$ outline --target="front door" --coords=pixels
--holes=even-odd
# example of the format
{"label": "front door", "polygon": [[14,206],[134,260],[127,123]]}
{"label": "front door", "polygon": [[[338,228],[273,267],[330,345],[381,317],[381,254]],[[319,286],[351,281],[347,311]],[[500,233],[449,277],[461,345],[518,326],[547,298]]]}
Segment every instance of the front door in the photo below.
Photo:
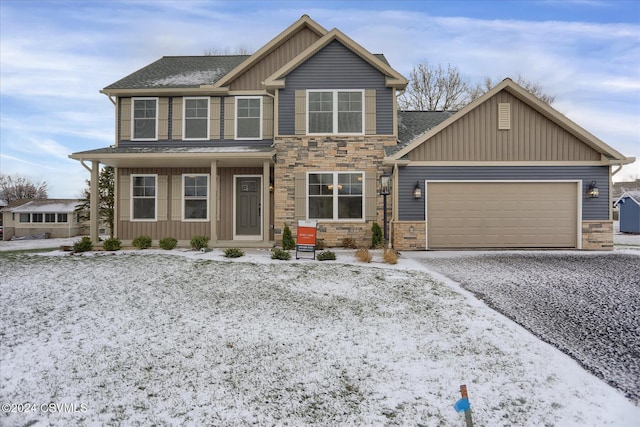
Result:
{"label": "front door", "polygon": [[234,217],[235,221],[234,238],[241,239],[257,239],[261,238],[261,211],[262,207],[261,184],[261,176],[236,176],[235,181],[235,212]]}

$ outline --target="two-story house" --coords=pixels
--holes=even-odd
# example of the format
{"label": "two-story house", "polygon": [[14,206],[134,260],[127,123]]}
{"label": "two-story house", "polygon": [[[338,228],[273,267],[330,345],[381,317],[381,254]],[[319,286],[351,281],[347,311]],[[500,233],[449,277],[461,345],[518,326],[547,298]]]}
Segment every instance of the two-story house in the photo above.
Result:
{"label": "two-story house", "polygon": [[[508,79],[459,112],[397,112],[396,95],[406,87],[408,81],[388,64],[384,56],[371,53],[337,29],[328,31],[305,15],[252,55],[165,57],[102,89],[115,106],[116,126],[114,146],[71,154],[91,172],[92,218],[97,218],[97,179],[100,164],[116,167],[115,236],[126,241],[143,234],[158,239],[169,236],[185,242],[197,235],[209,235],[212,247],[269,246],[279,241],[285,224],[294,230],[299,219],[317,219],[320,237],[333,247],[349,236],[362,246],[370,242],[372,222],[383,223],[383,198],[378,194],[381,175],[392,175],[392,193],[389,199],[390,234],[397,249],[416,249],[462,247],[541,247],[606,248],[612,246],[611,215],[608,200],[612,166],[633,162],[542,102]],[[590,200],[586,193],[599,184],[602,202]],[[91,238],[97,242],[97,222],[92,221]]]}

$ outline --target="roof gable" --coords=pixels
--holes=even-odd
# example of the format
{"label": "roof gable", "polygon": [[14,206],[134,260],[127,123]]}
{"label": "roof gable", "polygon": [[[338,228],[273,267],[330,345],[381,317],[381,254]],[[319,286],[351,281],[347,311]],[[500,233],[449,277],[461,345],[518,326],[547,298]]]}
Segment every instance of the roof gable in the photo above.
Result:
{"label": "roof gable", "polygon": [[[462,125],[468,120],[467,128],[480,133],[480,137],[498,128],[498,103],[505,102],[518,103],[520,114],[528,114],[531,120],[517,130],[521,135],[510,135],[506,133],[499,135],[505,139],[501,147],[499,141],[495,143],[495,147],[481,147],[478,153],[451,154],[458,160],[490,161],[495,160],[566,160],[570,159],[601,160],[602,155],[612,163],[627,164],[635,159],[626,157],[551,107],[540,100],[510,79],[505,80],[452,116],[416,139],[390,157],[391,160],[398,160],[415,152],[428,150],[425,146],[433,142],[441,145],[441,149],[452,150],[455,143],[467,143],[468,133],[465,137],[456,136],[456,126]],[[535,133],[541,130],[537,127],[542,123],[555,134],[549,138]],[[511,146],[519,136],[520,150]],[[489,107],[491,111],[481,111]],[[560,144],[563,152],[558,152]],[[484,137],[492,140],[497,138]],[[545,148],[549,143],[553,145]]]}
{"label": "roof gable", "polygon": [[629,191],[625,191],[614,203],[614,208],[622,203],[625,203],[625,200],[629,200],[640,206],[640,190],[633,190]]}
{"label": "roof gable", "polygon": [[334,28],[298,55],[267,78],[264,83],[267,88],[283,88],[285,85],[285,77],[294,70],[310,58],[332,42],[337,41],[362,59],[385,76],[387,86],[402,89],[407,85],[408,81],[399,73],[389,66],[386,61],[373,54],[368,51],[337,29]]}

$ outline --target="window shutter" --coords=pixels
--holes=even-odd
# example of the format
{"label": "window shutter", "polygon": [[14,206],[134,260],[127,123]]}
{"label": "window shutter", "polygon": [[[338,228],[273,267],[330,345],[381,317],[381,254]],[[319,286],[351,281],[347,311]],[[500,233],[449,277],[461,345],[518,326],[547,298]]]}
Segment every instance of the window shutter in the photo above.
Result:
{"label": "window shutter", "polygon": [[172,140],[182,140],[183,120],[183,116],[184,112],[183,107],[183,98],[179,97],[174,97],[173,100],[172,111],[173,115],[172,120]]}
{"label": "window shutter", "polygon": [[294,133],[297,135],[302,135],[306,134],[306,90],[295,90],[295,110]]}
{"label": "window shutter", "polygon": [[171,220],[176,221],[182,221],[182,175],[173,175],[171,185]]}
{"label": "window shutter", "polygon": [[161,97],[158,101],[158,133],[157,138],[160,140],[168,140],[168,127],[169,117],[168,109],[169,101],[168,97]]}
{"label": "window shutter", "polygon": [[368,221],[377,221],[377,203],[376,172],[365,172],[365,219]]}
{"label": "window shutter", "polygon": [[131,183],[129,175],[123,175],[120,177],[119,190],[119,204],[120,220],[122,221],[130,219],[130,208],[131,202],[130,197]]}
{"label": "window shutter", "polygon": [[221,126],[221,121],[220,117],[221,113],[221,98],[217,97],[212,97],[210,100],[210,134],[209,138],[213,140],[218,140],[222,138],[220,138]]}
{"label": "window shutter", "polygon": [[119,98],[120,108],[120,140],[131,140],[131,98]]}
{"label": "window shutter", "polygon": [[273,98],[266,96],[263,99],[263,108],[262,115],[263,113],[262,133],[263,139],[272,139],[273,137],[274,120],[273,115]]}
{"label": "window shutter", "polygon": [[365,92],[365,134],[370,135],[376,134],[376,89],[366,89]]}
{"label": "window shutter", "polygon": [[295,172],[295,193],[294,197],[295,203],[294,216],[296,220],[302,220],[306,219],[306,174],[303,172]]}
{"label": "window shutter", "polygon": [[508,103],[498,103],[498,130],[507,130],[511,129],[511,125],[510,104]]}
{"label": "window shutter", "polygon": [[158,202],[157,211],[157,221],[166,221],[168,213],[168,203],[167,198],[168,194],[168,176],[164,175],[158,176],[157,189],[157,204]]}
{"label": "window shutter", "polygon": [[235,97],[224,97],[224,139],[234,139],[235,125]]}

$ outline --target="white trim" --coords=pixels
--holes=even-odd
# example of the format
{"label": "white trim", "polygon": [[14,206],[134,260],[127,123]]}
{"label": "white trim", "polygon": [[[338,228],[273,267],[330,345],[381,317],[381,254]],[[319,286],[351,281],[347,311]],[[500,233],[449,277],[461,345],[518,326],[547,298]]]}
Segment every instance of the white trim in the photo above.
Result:
{"label": "white trim", "polygon": [[[131,100],[131,141],[158,141],[158,133],[159,101],[159,97],[132,97]],[[155,136],[152,138],[135,138],[135,101],[143,101],[145,100],[155,100],[156,107],[155,110]]]}
{"label": "white trim", "polygon": [[[307,135],[342,135],[346,136],[351,135],[365,135],[366,104],[365,91],[364,89],[307,89],[306,92],[305,106],[306,112],[306,124],[305,131]],[[361,113],[362,117],[361,132],[338,132],[338,92],[361,92],[361,102],[362,108]],[[309,115],[310,111],[309,104],[309,93],[327,92],[332,93],[332,124],[333,132],[328,132],[313,133],[309,131]]]}
{"label": "white trim", "polygon": [[[159,188],[158,178],[158,174],[130,174],[130,211],[129,220],[132,222],[157,222],[158,204],[158,192]],[[155,181],[154,202],[154,218],[140,218],[138,219],[134,218],[134,204],[133,202],[135,197],[133,189],[134,185],[134,177],[154,177]]]}
{"label": "white trim", "polygon": [[[263,103],[264,101],[262,96],[234,96],[234,140],[263,140]],[[238,137],[238,99],[258,99],[260,108],[259,121],[259,133],[258,137]]]}
{"label": "white trim", "polygon": [[[191,174],[185,173],[187,174],[182,174],[182,191],[181,208],[182,212],[181,217],[183,222],[208,222],[210,217],[210,175],[205,173],[197,173]],[[185,194],[185,177],[207,177],[206,181],[207,193],[206,200],[207,214],[205,218],[185,218],[185,204],[187,200]],[[195,200],[202,200],[202,198],[196,198]]]}
{"label": "white trim", "polygon": [[[306,171],[305,192],[305,201],[306,207],[305,218],[308,220],[314,220],[326,222],[344,223],[347,222],[366,222],[366,175],[364,171],[354,171],[345,170],[341,171]],[[334,186],[332,198],[333,202],[333,218],[310,218],[309,213],[309,174],[329,174],[333,175],[333,184]],[[362,192],[361,196],[362,202],[362,218],[338,218],[338,203],[339,199],[338,190],[338,176],[341,174],[360,174],[362,177]]]}
{"label": "white trim", "polygon": [[[233,240],[262,240],[263,232],[263,221],[262,221],[264,209],[264,200],[263,181],[264,177],[259,174],[241,174],[237,175],[233,175]],[[236,230],[237,204],[237,200],[236,196],[237,192],[237,178],[260,178],[260,183],[257,188],[259,189],[260,195],[259,197],[260,201],[260,214],[257,222],[260,224],[260,233],[256,235],[237,235]]]}
{"label": "white trim", "polygon": [[[210,103],[210,96],[184,96],[182,100],[182,139],[186,141],[195,141],[210,140],[210,116],[211,112]],[[206,132],[205,137],[201,138],[186,138],[186,127],[187,123],[186,110],[186,104],[188,100],[206,100],[207,102]]]}
{"label": "white trim", "polygon": [[576,185],[577,196],[576,241],[576,249],[582,249],[582,194],[583,182],[581,179],[577,180],[541,180],[538,179],[534,180],[425,180],[424,183],[425,187],[424,191],[425,205],[424,217],[425,225],[425,249],[430,250],[428,237],[429,233],[428,220],[428,183],[575,183]]}

